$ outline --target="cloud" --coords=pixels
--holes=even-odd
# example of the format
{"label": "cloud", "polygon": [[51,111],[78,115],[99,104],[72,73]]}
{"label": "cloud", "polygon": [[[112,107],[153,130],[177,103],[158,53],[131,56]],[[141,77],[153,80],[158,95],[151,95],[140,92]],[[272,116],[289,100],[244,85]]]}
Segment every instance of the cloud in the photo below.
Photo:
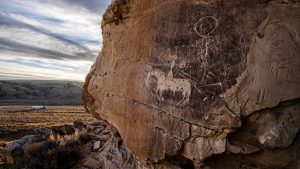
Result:
{"label": "cloud", "polygon": [[[7,67],[2,63],[11,64],[14,62],[24,69],[34,68],[39,65],[33,65],[27,62],[18,63],[15,58],[33,58],[37,61],[44,62],[48,59],[53,60],[52,64],[63,61],[59,68],[62,70],[64,65],[74,60],[81,61],[88,61],[89,65],[82,71],[80,77],[84,76],[87,72],[90,66],[100,51],[102,44],[101,30],[100,26],[101,16],[112,0],[93,0],[89,1],[83,0],[28,0],[24,1],[16,0],[8,0],[4,1],[0,1],[0,56],[1,70],[5,70],[9,72]],[[22,74],[13,71],[7,74],[3,71],[0,77],[7,77],[13,74]],[[12,58],[11,62],[4,61],[8,56]],[[50,76],[45,72],[44,77]],[[48,64],[49,67],[55,67]],[[19,68],[18,71],[22,72]],[[41,77],[42,75],[36,76]],[[46,67],[41,68],[45,69]]]}
{"label": "cloud", "polygon": [[80,61],[76,61],[60,60],[61,61],[50,59],[41,59],[37,60],[34,58],[11,55],[7,55],[7,57],[0,60],[0,80],[6,79],[10,76],[16,79],[35,79],[48,80],[46,79],[62,80],[83,81],[86,73],[89,69],[92,62],[79,60]]}
{"label": "cloud", "polygon": [[0,37],[0,49],[2,52],[3,53],[4,51],[12,53],[20,53],[26,56],[31,56],[47,58],[52,59],[79,59],[92,60],[94,59],[94,55],[93,55],[88,51],[77,52],[72,54],[73,53],[68,54],[67,52],[60,52],[60,51],[43,48],[37,47],[19,43],[15,41],[11,41],[6,39],[1,39]]}
{"label": "cloud", "polygon": [[[48,25],[47,29],[41,27],[36,24],[32,24],[26,23],[26,19],[15,19],[20,17],[15,14],[9,14],[10,16],[0,13],[0,30],[1,28],[0,37],[0,44],[3,48],[11,50],[11,52],[25,52],[26,54],[30,54],[36,55],[42,57],[51,57],[52,54],[54,54],[53,58],[58,59],[80,59],[85,58],[90,60],[95,58],[97,56],[97,52],[93,51],[88,48],[90,44],[99,45],[100,47],[100,40],[96,40],[88,37],[86,38],[83,36],[75,36],[69,35],[65,32],[55,33],[53,31],[52,25]],[[58,19],[54,19],[42,17],[40,17],[38,21],[42,20],[53,21],[57,23]],[[64,20],[59,22],[64,23]],[[66,51],[63,53],[59,51]],[[96,35],[100,38],[99,34]],[[49,27],[52,28],[50,31]]]}
{"label": "cloud", "polygon": [[34,55],[38,57],[43,57],[57,59],[82,59],[93,60],[97,54],[98,51],[92,51],[87,44],[95,44],[100,43],[96,40],[84,39],[77,39],[78,42],[69,39],[61,35],[54,34],[51,32],[20,22],[15,22],[9,25],[0,23],[0,30],[1,28],[0,37],[0,50],[4,50],[12,52],[17,52],[25,54],[29,54]]}
{"label": "cloud", "polygon": [[62,2],[66,4],[66,5],[70,5],[79,6],[84,8],[90,11],[95,13],[102,12],[106,9],[105,7],[109,5],[111,0],[92,0],[88,1],[84,0],[59,0]]}

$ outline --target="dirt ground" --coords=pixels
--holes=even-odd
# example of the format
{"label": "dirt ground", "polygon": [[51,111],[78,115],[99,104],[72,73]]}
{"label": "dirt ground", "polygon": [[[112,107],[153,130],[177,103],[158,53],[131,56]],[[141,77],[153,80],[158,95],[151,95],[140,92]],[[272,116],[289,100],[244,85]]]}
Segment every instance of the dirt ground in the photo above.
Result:
{"label": "dirt ground", "polygon": [[96,119],[92,117],[92,115],[85,112],[84,108],[81,106],[47,106],[47,109],[43,110],[31,110],[31,106],[0,106],[0,141],[9,141],[23,136],[32,133],[32,129],[41,127],[60,126],[58,125],[70,124],[76,120],[80,120],[86,123],[91,123],[96,121]]}

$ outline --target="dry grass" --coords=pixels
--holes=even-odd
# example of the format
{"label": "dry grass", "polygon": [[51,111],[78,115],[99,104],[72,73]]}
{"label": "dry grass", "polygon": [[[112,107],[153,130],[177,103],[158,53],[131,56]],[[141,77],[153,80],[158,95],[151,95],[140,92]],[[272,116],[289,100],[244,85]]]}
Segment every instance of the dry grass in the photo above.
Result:
{"label": "dry grass", "polygon": [[82,106],[48,106],[46,110],[30,110],[31,106],[0,106],[0,141],[6,139],[11,134],[31,130],[35,128],[57,126],[67,124],[72,124],[72,122],[76,120],[80,120],[86,123],[94,122],[95,120],[91,114],[86,113]]}
{"label": "dry grass", "polygon": [[83,156],[83,145],[86,143],[81,141],[80,136],[83,133],[86,133],[86,130],[82,130],[81,133],[70,135],[63,136],[57,135],[55,136],[53,135],[47,139],[39,142],[30,143],[24,151],[23,155],[17,156],[12,156],[10,161],[3,161],[3,166],[6,166],[1,168],[1,163],[0,165],[0,169],[17,168],[43,169],[66,169],[71,167],[81,160]]}
{"label": "dry grass", "polygon": [[5,169],[12,168],[12,158],[11,158],[7,155],[7,151],[6,150],[8,146],[9,142],[1,141],[0,142],[0,169]]}
{"label": "dry grass", "polygon": [[[4,169],[11,168],[12,160],[5,155],[8,143],[13,140],[18,139],[28,134],[32,134],[34,128],[58,126],[68,124],[72,124],[75,120],[79,120],[85,123],[91,123],[97,120],[90,114],[86,113],[82,106],[47,106],[47,109],[43,110],[31,110],[31,106],[0,106],[0,169]],[[49,151],[44,150],[42,145],[34,144],[30,145],[29,150],[29,154],[31,162],[29,167],[40,168],[42,164],[48,166],[44,168],[63,168],[58,164],[63,164],[64,161],[60,161],[61,159],[66,160],[69,166],[73,164],[73,160],[80,158],[79,143],[86,140],[81,135],[75,134],[76,138],[74,140],[74,136],[70,136],[60,137],[53,140],[52,141],[50,137],[49,143],[53,142],[57,146]],[[66,159],[72,159],[69,161]]]}

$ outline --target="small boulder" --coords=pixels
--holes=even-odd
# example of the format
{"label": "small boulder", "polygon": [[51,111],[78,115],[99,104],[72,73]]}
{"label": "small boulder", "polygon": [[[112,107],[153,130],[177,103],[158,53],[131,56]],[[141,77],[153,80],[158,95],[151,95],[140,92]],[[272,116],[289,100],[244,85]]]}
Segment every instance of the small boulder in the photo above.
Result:
{"label": "small boulder", "polygon": [[8,148],[8,152],[12,157],[16,157],[21,155],[24,154],[24,149],[23,151],[22,145],[20,140],[14,140],[16,141],[12,141],[9,145]]}
{"label": "small boulder", "polygon": [[73,134],[75,131],[75,130],[72,125],[65,125],[61,126],[55,126],[51,128],[51,129],[57,133],[58,134],[62,136],[67,135]]}
{"label": "small boulder", "polygon": [[16,140],[11,142],[8,147],[8,151],[12,156],[16,156],[20,155],[24,153],[24,149],[26,149],[26,147],[30,144],[34,142],[39,142],[43,140],[41,137],[34,135],[28,135],[21,138],[22,139]]}
{"label": "small boulder", "polygon": [[100,141],[96,141],[93,146],[93,151],[97,151],[100,147],[101,143]]}
{"label": "small boulder", "polygon": [[51,129],[47,128],[37,128],[32,130],[38,135],[42,136],[49,137],[53,132]]}

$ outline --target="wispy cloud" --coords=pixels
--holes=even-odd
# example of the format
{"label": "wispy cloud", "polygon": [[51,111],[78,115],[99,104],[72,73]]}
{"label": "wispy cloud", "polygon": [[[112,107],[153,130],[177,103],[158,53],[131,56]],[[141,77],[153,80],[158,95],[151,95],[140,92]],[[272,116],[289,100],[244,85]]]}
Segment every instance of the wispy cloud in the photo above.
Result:
{"label": "wispy cloud", "polygon": [[[71,78],[64,77],[66,79],[83,80],[84,77],[93,61],[97,56],[102,45],[102,41],[100,25],[101,16],[109,4],[111,0],[94,0],[90,1],[82,0],[14,0],[0,1],[0,79],[24,75],[24,79],[33,76],[38,78],[43,76],[43,79],[54,79],[58,77],[56,74],[62,74],[62,72],[67,72]],[[12,66],[18,66],[18,69],[12,69]],[[84,66],[79,70],[74,68]],[[66,67],[69,71],[65,71]],[[64,79],[62,76],[58,78]],[[71,68],[69,63],[72,63]]]}
{"label": "wispy cloud", "polygon": [[64,80],[83,81],[85,76],[86,71],[87,71],[92,63],[91,61],[76,60],[70,61],[72,60],[60,60],[41,58],[37,59],[35,58],[18,56],[14,55],[12,56],[7,54],[8,57],[4,58],[0,58],[0,79],[7,79],[7,76],[11,76],[16,79],[38,79],[45,80],[49,79],[60,80]]}

